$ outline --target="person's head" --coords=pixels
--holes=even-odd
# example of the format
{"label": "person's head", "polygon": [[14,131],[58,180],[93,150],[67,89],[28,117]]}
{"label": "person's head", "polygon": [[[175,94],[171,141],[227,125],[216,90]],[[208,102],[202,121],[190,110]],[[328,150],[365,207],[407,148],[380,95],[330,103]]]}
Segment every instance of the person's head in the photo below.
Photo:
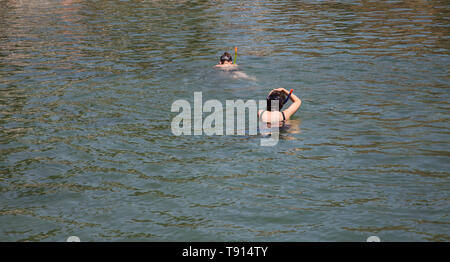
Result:
{"label": "person's head", "polygon": [[225,52],[220,58],[220,64],[224,64],[229,63],[227,64],[232,64],[233,60],[232,61],[232,56],[227,52]]}
{"label": "person's head", "polygon": [[[280,91],[272,91],[268,96],[266,99],[267,103],[267,111],[280,111],[283,106],[287,96],[286,95],[284,92]],[[278,100],[278,108],[272,108],[272,101],[276,101],[274,100]],[[274,106],[276,103],[277,102],[274,102]]]}

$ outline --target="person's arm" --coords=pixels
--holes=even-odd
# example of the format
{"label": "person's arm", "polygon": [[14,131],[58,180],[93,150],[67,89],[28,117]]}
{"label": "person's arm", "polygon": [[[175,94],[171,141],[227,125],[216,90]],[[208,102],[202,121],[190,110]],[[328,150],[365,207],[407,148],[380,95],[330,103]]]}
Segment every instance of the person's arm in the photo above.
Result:
{"label": "person's arm", "polygon": [[[293,115],[294,115],[301,105],[302,102],[293,92],[290,97],[290,99],[292,102],[292,104],[285,110],[283,112],[285,116],[286,120],[287,120]],[[289,95],[289,91],[283,88],[279,88],[287,95]]]}

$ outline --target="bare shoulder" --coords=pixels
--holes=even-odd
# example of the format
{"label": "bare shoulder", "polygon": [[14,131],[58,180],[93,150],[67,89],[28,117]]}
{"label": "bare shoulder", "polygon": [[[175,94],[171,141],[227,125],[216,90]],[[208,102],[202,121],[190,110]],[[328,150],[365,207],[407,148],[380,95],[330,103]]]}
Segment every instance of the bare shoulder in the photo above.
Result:
{"label": "bare shoulder", "polygon": [[213,67],[216,67],[226,69],[236,68],[238,66],[235,64],[218,64]]}

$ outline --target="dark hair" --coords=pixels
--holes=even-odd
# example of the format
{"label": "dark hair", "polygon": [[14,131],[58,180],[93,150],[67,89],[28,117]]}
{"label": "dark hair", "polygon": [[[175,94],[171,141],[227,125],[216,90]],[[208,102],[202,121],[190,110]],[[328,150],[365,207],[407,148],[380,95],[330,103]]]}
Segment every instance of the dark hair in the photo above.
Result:
{"label": "dark hair", "polygon": [[231,62],[233,61],[231,55],[227,52],[225,52],[220,58],[220,62],[222,65],[225,61],[229,61]]}
{"label": "dark hair", "polygon": [[279,104],[278,112],[283,106],[287,96],[286,95],[284,92],[280,91],[274,91],[269,94],[270,95],[266,98],[267,102],[267,111],[272,111],[272,108],[271,101],[276,100],[278,100],[278,106]]}

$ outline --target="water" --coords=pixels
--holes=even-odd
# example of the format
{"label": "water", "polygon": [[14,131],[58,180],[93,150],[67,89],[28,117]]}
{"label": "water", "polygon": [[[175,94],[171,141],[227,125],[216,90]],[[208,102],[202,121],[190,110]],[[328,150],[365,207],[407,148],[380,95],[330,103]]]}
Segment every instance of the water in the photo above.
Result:
{"label": "water", "polygon": [[[206,1],[53,1],[0,0],[0,241],[64,241],[73,234],[85,241],[363,241],[374,234],[384,241],[450,241],[449,170],[449,118],[449,27],[450,7],[446,1]],[[171,104],[178,99],[193,101],[194,91],[203,92],[203,100],[212,99],[264,99],[270,90],[277,87],[292,88],[304,103],[290,122],[290,129],[282,133],[277,147],[260,147],[260,136],[174,136],[169,128],[172,119]],[[242,71],[257,80],[234,79],[212,68],[224,50],[233,53],[233,46],[239,46],[238,62]]]}

